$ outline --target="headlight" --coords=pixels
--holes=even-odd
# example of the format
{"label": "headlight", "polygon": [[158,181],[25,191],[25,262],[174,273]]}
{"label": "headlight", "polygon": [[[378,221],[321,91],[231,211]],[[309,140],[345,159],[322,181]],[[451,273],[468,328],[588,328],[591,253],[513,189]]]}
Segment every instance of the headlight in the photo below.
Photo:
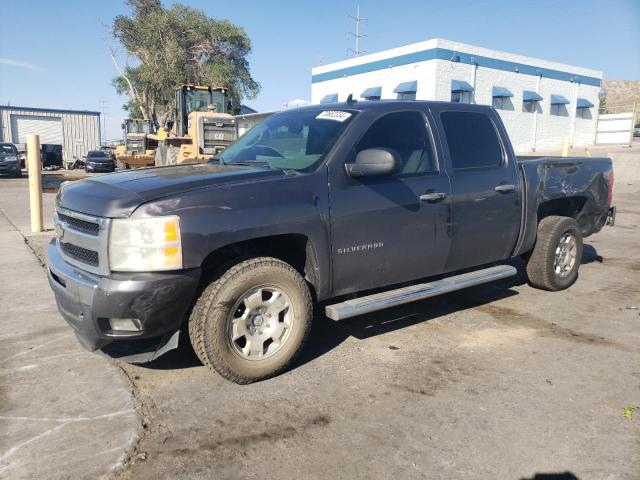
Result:
{"label": "headlight", "polygon": [[111,224],[109,240],[109,263],[111,271],[154,271],[182,269],[182,256],[179,217],[175,216],[166,216],[153,218],[135,219],[114,219]]}
{"label": "headlight", "polygon": [[12,156],[6,156],[5,159],[7,161],[13,162],[17,162],[18,158],[18,157],[14,155]]}

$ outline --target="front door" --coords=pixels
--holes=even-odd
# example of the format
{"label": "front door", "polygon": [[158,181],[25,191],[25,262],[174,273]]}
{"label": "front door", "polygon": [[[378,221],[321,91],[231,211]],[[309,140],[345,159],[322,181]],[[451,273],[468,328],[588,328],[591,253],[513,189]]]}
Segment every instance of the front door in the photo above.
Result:
{"label": "front door", "polygon": [[[385,114],[373,121],[345,159],[335,158],[330,167],[330,213],[334,293],[337,295],[404,282],[439,273],[443,270],[450,244],[447,227],[450,220],[451,206],[449,180],[435,153],[432,134],[424,111],[414,108]],[[353,161],[358,152],[370,148],[388,148],[396,151],[401,160],[401,169],[392,175],[352,178],[345,172],[344,163]]]}

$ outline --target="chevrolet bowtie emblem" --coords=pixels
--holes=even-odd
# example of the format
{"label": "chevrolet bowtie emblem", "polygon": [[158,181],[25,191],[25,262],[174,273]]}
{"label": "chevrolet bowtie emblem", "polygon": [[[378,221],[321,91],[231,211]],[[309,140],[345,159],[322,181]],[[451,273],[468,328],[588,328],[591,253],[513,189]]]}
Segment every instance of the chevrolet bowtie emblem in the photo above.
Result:
{"label": "chevrolet bowtie emblem", "polygon": [[64,236],[64,231],[63,227],[59,224],[56,224],[55,227],[55,232],[58,239],[62,240]]}

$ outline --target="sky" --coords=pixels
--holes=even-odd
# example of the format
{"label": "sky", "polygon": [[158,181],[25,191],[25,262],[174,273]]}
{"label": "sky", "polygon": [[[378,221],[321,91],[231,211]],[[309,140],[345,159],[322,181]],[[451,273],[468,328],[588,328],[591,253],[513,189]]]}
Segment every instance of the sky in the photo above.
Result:
{"label": "sky", "polygon": [[[605,79],[640,80],[640,0],[478,0],[474,1],[458,0],[360,0],[363,34],[360,48],[370,53],[437,37],[603,71]],[[123,0],[0,0],[0,104],[33,107],[104,111],[107,139],[121,139],[120,125],[125,115],[121,108],[127,99],[115,93],[111,81],[116,74],[109,55],[110,48],[117,49],[121,62],[126,55],[109,33],[114,16],[131,12]],[[251,72],[263,88],[257,98],[243,101],[258,111],[278,110],[294,99],[308,100],[311,94],[311,67],[348,58],[355,42],[347,33],[356,29],[350,15],[355,15],[357,0],[283,0],[279,1],[241,0],[182,0],[184,4],[200,9],[215,18],[225,18],[245,28],[252,42]],[[175,2],[165,1],[167,7]]]}

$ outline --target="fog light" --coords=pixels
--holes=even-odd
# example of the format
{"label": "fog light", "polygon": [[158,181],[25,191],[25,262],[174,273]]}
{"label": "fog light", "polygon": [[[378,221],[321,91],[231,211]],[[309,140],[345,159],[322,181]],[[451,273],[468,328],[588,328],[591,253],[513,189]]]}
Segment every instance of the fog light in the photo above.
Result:
{"label": "fog light", "polygon": [[130,332],[142,331],[141,323],[139,319],[117,318],[109,319],[111,330],[116,331],[132,331]]}

